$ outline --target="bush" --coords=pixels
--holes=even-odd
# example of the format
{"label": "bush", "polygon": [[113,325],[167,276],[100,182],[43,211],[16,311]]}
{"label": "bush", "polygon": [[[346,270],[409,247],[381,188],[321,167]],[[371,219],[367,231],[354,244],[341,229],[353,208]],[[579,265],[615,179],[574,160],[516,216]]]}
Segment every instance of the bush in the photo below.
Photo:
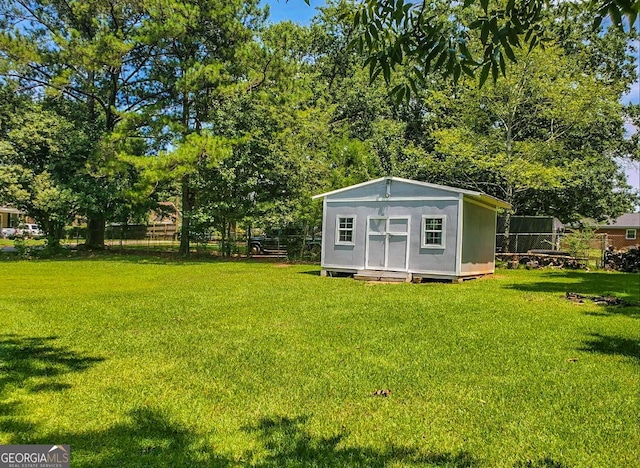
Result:
{"label": "bush", "polygon": [[569,252],[572,257],[581,257],[585,258],[589,256],[589,252],[592,241],[596,239],[596,234],[594,228],[586,225],[582,230],[574,231],[565,235],[563,238],[563,247]]}
{"label": "bush", "polygon": [[16,250],[17,255],[21,258],[26,259],[30,258],[31,254],[31,249],[27,245],[25,238],[22,236],[16,236],[14,239],[14,246]]}

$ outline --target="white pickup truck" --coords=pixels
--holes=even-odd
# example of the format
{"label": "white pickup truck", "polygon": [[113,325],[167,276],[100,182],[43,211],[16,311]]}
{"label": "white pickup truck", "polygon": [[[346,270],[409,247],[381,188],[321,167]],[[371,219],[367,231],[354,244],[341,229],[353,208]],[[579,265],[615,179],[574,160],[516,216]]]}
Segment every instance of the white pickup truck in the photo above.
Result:
{"label": "white pickup truck", "polygon": [[17,237],[38,238],[42,238],[44,235],[42,231],[39,228],[37,224],[23,224],[17,227],[10,227],[1,229],[1,234],[3,238],[12,239]]}

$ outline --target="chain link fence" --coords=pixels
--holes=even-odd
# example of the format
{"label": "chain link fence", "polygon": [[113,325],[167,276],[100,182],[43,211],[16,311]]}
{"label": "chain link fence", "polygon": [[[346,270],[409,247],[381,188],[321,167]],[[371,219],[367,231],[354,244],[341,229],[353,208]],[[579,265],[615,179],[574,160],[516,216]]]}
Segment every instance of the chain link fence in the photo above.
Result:
{"label": "chain link fence", "polygon": [[[272,237],[260,236],[251,237],[250,243],[246,235],[233,233],[229,239],[225,239],[214,233],[191,233],[190,240],[191,251],[197,254],[239,256],[246,256],[250,255],[257,258],[284,258],[294,260],[320,261],[320,238],[316,237],[297,235],[292,235]],[[105,231],[105,246],[114,251],[129,252],[139,251],[148,252],[177,253],[180,247],[181,235],[175,224],[165,223],[143,225],[109,225]],[[85,243],[86,237],[86,228],[80,228],[74,227],[69,229],[66,234],[65,244],[71,247],[77,247]]]}
{"label": "chain link fence", "polygon": [[[626,251],[630,246],[625,234],[619,235],[577,232],[539,233],[514,233],[507,235],[501,233],[496,235],[496,254],[556,253],[586,259],[591,266],[601,267],[604,263],[605,251]],[[295,260],[320,261],[320,236],[284,235],[274,237],[260,236],[252,237],[250,243],[245,235],[232,233],[231,238],[222,240],[221,236],[209,233],[191,233],[191,248],[194,253],[213,255],[250,256],[261,258],[284,258]],[[105,243],[111,250],[177,253],[180,247],[180,234],[175,224],[168,223],[133,225],[109,225],[105,231]],[[85,244],[86,228],[72,227],[67,230],[64,243],[72,248]]]}
{"label": "chain link fence", "polygon": [[[576,231],[571,233],[513,233],[508,235],[502,234],[496,234],[496,253],[526,253],[532,250],[555,250],[560,251],[569,249],[569,243],[571,238],[575,238],[578,234]],[[617,235],[607,234],[595,234],[581,238],[584,242],[589,242],[589,249],[599,249],[603,250],[607,249],[620,250],[635,246],[640,246],[640,239],[635,242],[630,242],[624,234]]]}
{"label": "chain link fence", "polygon": [[565,255],[570,255],[576,258],[586,259],[588,265],[599,268],[604,266],[606,252],[625,250],[630,247],[629,241],[624,234],[620,235],[603,234],[575,231],[577,232],[551,233],[515,233],[507,235],[503,234],[496,234],[496,254],[514,254],[539,253]]}
{"label": "chain link fence", "polygon": [[508,235],[500,234],[496,234],[496,253],[525,253],[534,250],[560,250],[562,238],[562,234],[538,233],[513,233]]}

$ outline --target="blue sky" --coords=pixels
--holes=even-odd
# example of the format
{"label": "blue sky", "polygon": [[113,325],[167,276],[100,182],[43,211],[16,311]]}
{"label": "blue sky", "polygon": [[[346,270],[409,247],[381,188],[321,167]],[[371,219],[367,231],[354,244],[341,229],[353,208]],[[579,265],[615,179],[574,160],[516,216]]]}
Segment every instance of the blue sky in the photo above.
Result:
{"label": "blue sky", "polygon": [[325,4],[324,0],[311,0],[311,6],[307,5],[304,0],[289,0],[288,2],[284,0],[264,0],[263,4],[268,4],[270,7],[270,21],[276,23],[285,20],[290,20],[304,25],[309,24],[312,17],[315,16],[316,12],[315,8]]}
{"label": "blue sky", "polygon": [[[264,0],[264,4],[269,4],[270,8],[270,21],[276,23],[285,20],[290,20],[304,25],[309,24],[311,19],[316,13],[316,7],[320,6],[325,4],[324,0],[311,0],[311,6],[307,5],[304,0],[289,0],[288,2],[284,0]],[[640,191],[640,162],[624,162],[623,166],[627,175],[628,182],[637,190]],[[640,83],[636,82],[628,94],[623,97],[622,102],[640,104]],[[636,52],[636,57],[638,72],[640,76],[640,52]],[[638,41],[635,48],[640,49],[640,41]],[[632,128],[629,124],[628,131],[632,132]]]}

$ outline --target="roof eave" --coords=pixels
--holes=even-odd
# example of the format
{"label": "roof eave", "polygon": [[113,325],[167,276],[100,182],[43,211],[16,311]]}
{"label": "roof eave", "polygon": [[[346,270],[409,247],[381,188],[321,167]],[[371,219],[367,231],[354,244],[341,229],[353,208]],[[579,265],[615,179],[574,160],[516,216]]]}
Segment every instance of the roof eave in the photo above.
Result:
{"label": "roof eave", "polygon": [[640,226],[636,225],[623,226],[613,225],[603,225],[596,228],[599,229],[640,229]]}
{"label": "roof eave", "polygon": [[488,195],[484,193],[480,193],[479,195],[473,196],[469,196],[475,199],[482,203],[487,204],[491,206],[496,208],[511,209],[512,205],[504,201],[492,196]]}
{"label": "roof eave", "polygon": [[348,190],[365,186],[382,181],[390,177],[383,177],[375,179],[346,187],[345,187],[331,191],[316,195],[312,196],[313,200],[333,195]]}
{"label": "roof eave", "polygon": [[473,191],[459,188],[441,185],[401,178],[386,176],[339,189],[312,196],[313,201],[314,200],[337,194],[349,190],[380,182],[384,180],[390,180],[431,188],[453,192],[476,198],[482,201],[498,208],[511,209],[512,205],[499,199],[486,194],[482,192]]}
{"label": "roof eave", "polygon": [[349,190],[361,187],[380,182],[385,180],[389,180],[406,183],[419,186],[460,193],[467,195],[476,196],[481,195],[481,192],[477,192],[460,188],[441,185],[390,176],[386,176],[361,183],[345,187],[328,192],[312,196],[313,200],[337,194]]}

